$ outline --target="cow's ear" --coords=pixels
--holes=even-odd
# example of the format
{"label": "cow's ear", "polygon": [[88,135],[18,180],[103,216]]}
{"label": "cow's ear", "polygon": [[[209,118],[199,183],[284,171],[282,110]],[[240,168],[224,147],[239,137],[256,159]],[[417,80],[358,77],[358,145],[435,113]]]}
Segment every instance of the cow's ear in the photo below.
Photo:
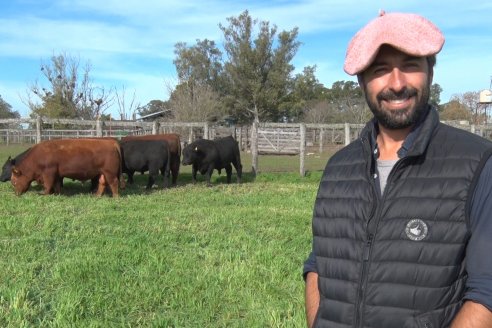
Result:
{"label": "cow's ear", "polygon": [[198,147],[196,146],[194,150],[196,152],[198,152]]}
{"label": "cow's ear", "polygon": [[14,166],[12,168],[12,173],[17,176],[21,175],[21,171]]}

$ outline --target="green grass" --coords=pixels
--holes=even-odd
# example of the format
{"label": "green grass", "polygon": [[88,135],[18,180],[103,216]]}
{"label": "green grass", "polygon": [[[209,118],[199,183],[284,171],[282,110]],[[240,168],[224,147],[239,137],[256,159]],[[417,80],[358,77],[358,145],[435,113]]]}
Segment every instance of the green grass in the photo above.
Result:
{"label": "green grass", "polygon": [[[283,165],[297,167],[293,173],[260,173],[255,181],[247,172],[243,184],[225,184],[225,175],[214,174],[213,187],[206,187],[203,181],[192,186],[189,166],[182,168],[178,187],[164,190],[159,187],[145,193],[146,175],[137,175],[135,184],[122,191],[120,198],[96,197],[88,193],[89,185],[65,179],[63,195],[40,196],[40,186],[33,186],[26,194],[16,197],[9,182],[0,184],[0,327],[305,327],[303,285],[301,274],[302,264],[311,247],[311,214],[321,169],[309,171],[305,178],[298,175],[298,157],[282,157]],[[4,162],[9,153],[14,155],[23,150],[1,147],[0,162]],[[275,166],[276,159],[270,159],[262,167]]]}

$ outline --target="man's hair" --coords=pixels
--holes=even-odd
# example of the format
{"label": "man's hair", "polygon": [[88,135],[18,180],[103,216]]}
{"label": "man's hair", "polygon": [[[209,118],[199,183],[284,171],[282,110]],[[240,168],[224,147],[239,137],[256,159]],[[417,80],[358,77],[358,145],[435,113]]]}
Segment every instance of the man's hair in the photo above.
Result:
{"label": "man's hair", "polygon": [[432,56],[427,56],[426,58],[428,65],[429,69],[429,73],[433,73],[433,69],[436,64],[436,55],[430,55]]}

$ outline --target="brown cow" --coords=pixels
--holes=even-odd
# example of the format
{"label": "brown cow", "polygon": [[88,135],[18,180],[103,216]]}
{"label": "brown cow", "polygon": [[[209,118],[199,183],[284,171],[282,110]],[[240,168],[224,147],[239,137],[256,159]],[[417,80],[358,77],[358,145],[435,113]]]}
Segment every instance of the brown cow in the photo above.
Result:
{"label": "brown cow", "polygon": [[162,140],[167,141],[170,155],[170,169],[172,177],[172,185],[176,185],[180,166],[181,147],[180,138],[178,134],[158,134],[154,135],[132,136],[126,136],[121,139],[121,141],[132,140]]}
{"label": "brown cow", "polygon": [[59,193],[61,189],[61,184],[63,177],[84,181],[90,179],[98,179],[98,186],[96,194],[101,197],[107,184],[110,188],[114,197],[118,197],[118,185],[121,172],[121,154],[119,143],[115,140],[86,138],[88,139],[62,139],[45,141],[32,147],[22,162],[12,168],[11,182],[17,195],[20,195],[28,190],[32,181],[37,181],[44,186],[44,194]]}

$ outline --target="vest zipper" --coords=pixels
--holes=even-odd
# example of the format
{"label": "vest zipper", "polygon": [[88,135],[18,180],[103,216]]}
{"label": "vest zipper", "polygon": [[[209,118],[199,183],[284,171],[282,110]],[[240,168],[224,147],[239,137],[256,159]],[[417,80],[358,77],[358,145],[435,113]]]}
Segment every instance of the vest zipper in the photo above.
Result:
{"label": "vest zipper", "polygon": [[367,284],[367,271],[368,263],[370,256],[370,252],[372,245],[374,236],[371,232],[367,237],[363,252],[363,260],[361,272],[360,285],[357,296],[356,304],[356,308],[355,327],[359,327],[362,322],[363,312],[362,310],[363,302],[362,300],[365,298],[365,288]]}

